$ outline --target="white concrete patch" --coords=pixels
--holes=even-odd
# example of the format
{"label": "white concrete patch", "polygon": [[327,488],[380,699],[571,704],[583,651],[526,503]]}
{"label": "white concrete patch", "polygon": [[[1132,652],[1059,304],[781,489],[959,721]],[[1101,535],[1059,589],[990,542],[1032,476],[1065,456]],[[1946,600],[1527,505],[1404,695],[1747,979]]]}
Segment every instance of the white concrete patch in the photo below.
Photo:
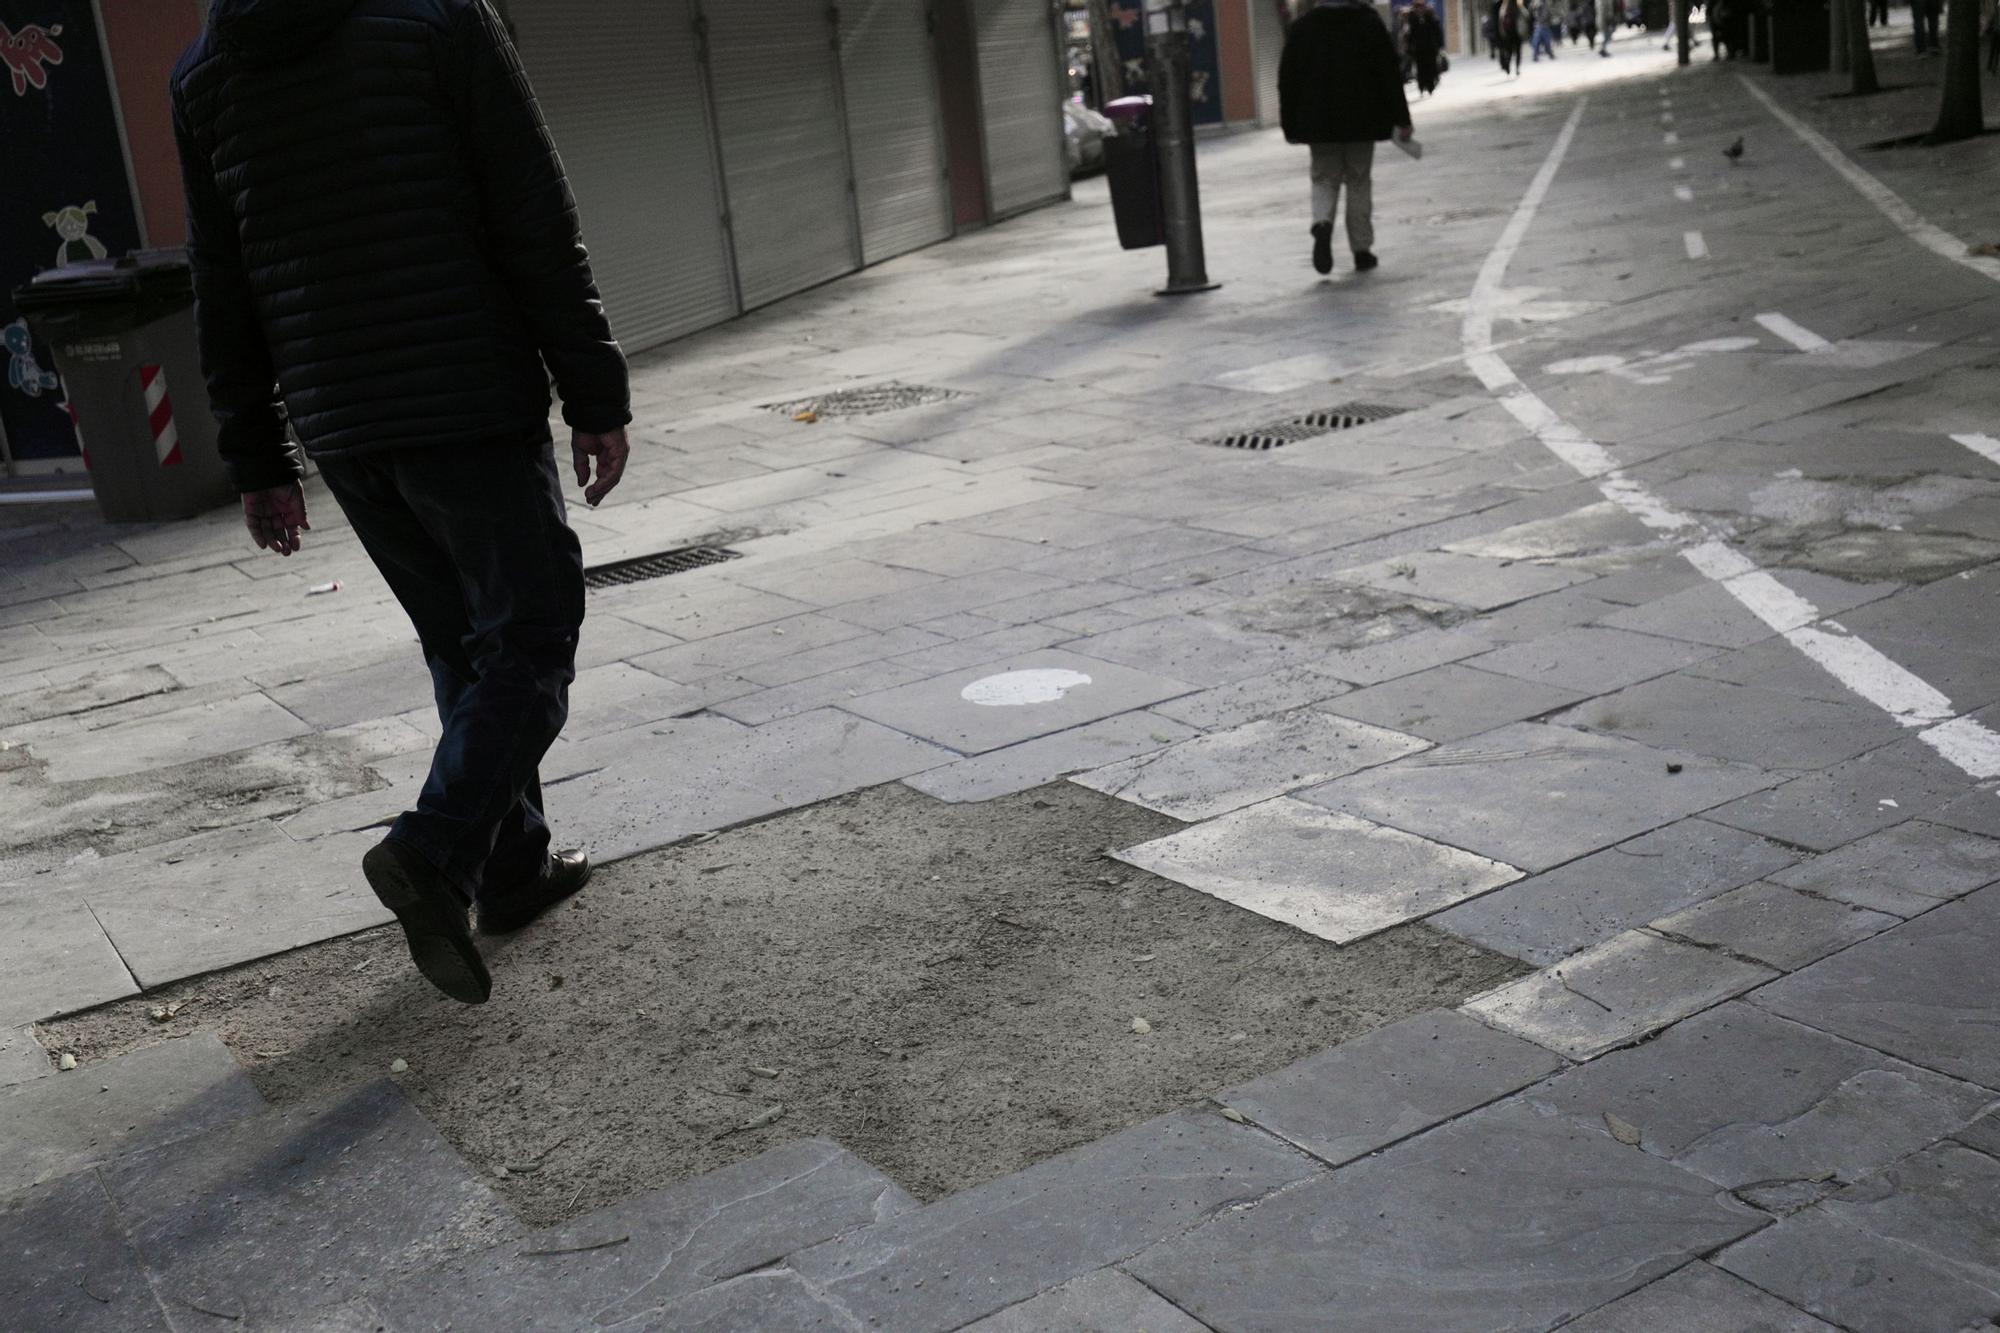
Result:
{"label": "white concrete patch", "polygon": [[1678,133],[1673,131],[1668,131],[1663,136],[1663,145],[1671,147],[1678,145],[1680,141]]}
{"label": "white concrete patch", "polygon": [[1684,243],[1687,255],[1690,260],[1699,260],[1709,257],[1709,248],[1701,232],[1697,230],[1684,232]]}
{"label": "white concrete patch", "polygon": [[1694,194],[1691,188],[1685,185],[1676,185],[1673,192],[1677,200],[1684,203],[1691,203],[1694,199]]}
{"label": "white concrete patch", "polygon": [[1670,160],[1668,165],[1670,170],[1675,171],[1680,171],[1685,169],[1686,163],[1683,157],[1676,156]]}
{"label": "white concrete patch", "polygon": [[1992,462],[2000,465],[2000,440],[1988,435],[1978,433],[1952,434],[1953,440]]}
{"label": "white concrete patch", "polygon": [[[1969,717],[1957,716],[1948,697],[1864,641],[1821,619],[1816,605],[1780,583],[1690,517],[1682,515],[1619,471],[1607,452],[1562,419],[1527,387],[1490,347],[1494,299],[1573,140],[1588,99],[1579,100],[1495,246],[1481,267],[1460,328],[1468,366],[1501,403],[1554,453],[1586,477],[1595,477],[1602,493],[1657,530],[1696,530],[1707,538],[1685,548],[1682,556],[1844,685],[1920,735],[1942,757],[1977,779],[2000,775],[2000,735]],[[1779,314],[1758,315],[1758,323],[1802,349],[1834,346]]]}
{"label": "white concrete patch", "polygon": [[1780,313],[1771,312],[1755,315],[1755,322],[1802,352],[1813,353],[1830,349],[1833,344]]}
{"label": "white concrete patch", "polygon": [[1850,160],[1838,147],[1777,104],[1749,78],[1738,76],[1747,91],[1783,124],[1873,204],[1913,241],[1949,260],[1965,266],[1996,282],[2000,282],[2000,259],[1969,254],[1965,241],[1926,220],[1888,187]]}
{"label": "white concrete patch", "polygon": [[997,674],[974,681],[962,689],[961,698],[976,705],[988,707],[1012,707],[1055,702],[1065,697],[1070,690],[1091,684],[1093,678],[1085,673],[1064,669],[1034,669]]}

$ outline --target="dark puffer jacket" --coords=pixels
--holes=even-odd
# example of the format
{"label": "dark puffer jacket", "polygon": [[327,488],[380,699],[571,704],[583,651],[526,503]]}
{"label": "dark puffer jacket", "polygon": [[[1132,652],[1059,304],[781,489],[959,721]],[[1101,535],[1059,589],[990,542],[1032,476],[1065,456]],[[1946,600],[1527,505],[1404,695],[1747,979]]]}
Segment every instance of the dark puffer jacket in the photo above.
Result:
{"label": "dark puffer jacket", "polygon": [[571,427],[601,433],[630,421],[627,368],[598,298],[567,181],[515,52],[486,0],[215,0],[207,27],[172,74],[172,104],[184,175],[202,357],[223,454],[239,490],[280,486],[300,475],[302,465],[285,437],[286,417],[311,455],[331,456],[393,446],[546,438],[551,374]]}
{"label": "dark puffer jacket", "polygon": [[1301,144],[1379,141],[1389,138],[1395,127],[1411,123],[1398,58],[1385,24],[1371,6],[1358,3],[1321,4],[1291,24],[1281,55],[1279,78],[1281,121],[1286,140]]}

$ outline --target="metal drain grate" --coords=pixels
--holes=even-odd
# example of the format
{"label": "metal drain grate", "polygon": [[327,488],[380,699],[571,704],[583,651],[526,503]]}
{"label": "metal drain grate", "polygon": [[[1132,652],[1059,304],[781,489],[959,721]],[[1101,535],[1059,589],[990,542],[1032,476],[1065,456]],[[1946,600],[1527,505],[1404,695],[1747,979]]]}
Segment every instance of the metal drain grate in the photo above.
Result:
{"label": "metal drain grate", "polygon": [[691,546],[599,566],[585,571],[585,585],[591,589],[604,589],[663,577],[740,558],[741,553],[721,547]]}
{"label": "metal drain grate", "polygon": [[780,403],[764,404],[767,410],[794,417],[809,412],[821,417],[847,417],[871,415],[938,403],[962,396],[959,391],[930,386],[888,382],[836,391],[813,398]]}
{"label": "metal drain grate", "polygon": [[1375,404],[1348,403],[1244,431],[1212,438],[1207,443],[1224,447],[1258,451],[1267,450],[1402,414],[1408,409]]}

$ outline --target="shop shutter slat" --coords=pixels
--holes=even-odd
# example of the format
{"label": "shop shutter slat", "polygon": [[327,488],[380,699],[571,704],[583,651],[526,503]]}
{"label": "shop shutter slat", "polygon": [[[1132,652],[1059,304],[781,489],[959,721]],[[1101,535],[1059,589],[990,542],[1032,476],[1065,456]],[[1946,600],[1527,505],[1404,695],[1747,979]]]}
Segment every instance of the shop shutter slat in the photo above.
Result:
{"label": "shop shutter slat", "polygon": [[953,229],[945,145],[939,107],[934,57],[923,0],[848,0],[840,9],[841,70],[861,223],[864,262],[871,264],[949,237]]}
{"label": "shop shutter slat", "polygon": [[980,88],[984,122],[990,211],[1000,217],[1064,196],[1069,188],[1062,146],[1062,91],[1054,41],[1053,12],[1047,0],[976,0]]}
{"label": "shop shutter slat", "polygon": [[1278,73],[1285,35],[1285,24],[1279,13],[1277,0],[1250,0],[1255,86],[1257,91],[1258,123],[1266,128],[1280,124]]}

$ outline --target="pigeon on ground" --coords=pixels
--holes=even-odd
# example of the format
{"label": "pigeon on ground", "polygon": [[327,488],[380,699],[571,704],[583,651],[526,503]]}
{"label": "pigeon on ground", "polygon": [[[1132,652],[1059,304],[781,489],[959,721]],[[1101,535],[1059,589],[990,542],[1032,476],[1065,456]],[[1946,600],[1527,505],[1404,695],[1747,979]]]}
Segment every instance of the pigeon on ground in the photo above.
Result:
{"label": "pigeon on ground", "polygon": [[1733,143],[1723,150],[1724,155],[1733,163],[1741,159],[1745,151],[1744,139],[1739,135]]}

